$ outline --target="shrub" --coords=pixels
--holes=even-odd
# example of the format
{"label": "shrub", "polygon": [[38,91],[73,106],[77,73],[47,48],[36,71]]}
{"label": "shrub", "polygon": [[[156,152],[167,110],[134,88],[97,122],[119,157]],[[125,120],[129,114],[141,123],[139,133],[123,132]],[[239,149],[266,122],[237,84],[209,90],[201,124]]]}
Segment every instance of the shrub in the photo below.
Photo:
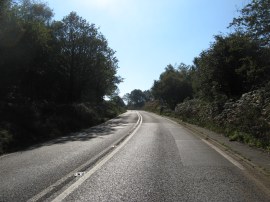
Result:
{"label": "shrub", "polygon": [[58,104],[45,102],[37,103],[33,103],[25,102],[24,104],[8,103],[0,105],[0,111],[2,116],[0,118],[0,126],[6,126],[4,127],[0,127],[0,154],[9,151],[14,151],[34,144],[40,142],[64,135],[66,135],[71,132],[77,131],[81,129],[93,126],[112,118],[125,111],[125,109],[112,102],[105,102],[97,106],[89,103],[65,104],[60,105]]}
{"label": "shrub", "polygon": [[9,146],[10,143],[12,142],[13,138],[12,134],[7,130],[2,128],[0,128],[0,154],[7,150]]}
{"label": "shrub", "polygon": [[243,94],[242,97],[237,100],[229,100],[224,103],[224,99],[220,101],[219,100],[211,102],[204,101],[199,99],[188,100],[177,105],[175,112],[178,117],[185,121],[213,129],[224,134],[230,138],[231,141],[240,141],[253,146],[267,148],[270,144],[270,94],[266,89],[262,88],[261,89],[252,91],[248,93]]}

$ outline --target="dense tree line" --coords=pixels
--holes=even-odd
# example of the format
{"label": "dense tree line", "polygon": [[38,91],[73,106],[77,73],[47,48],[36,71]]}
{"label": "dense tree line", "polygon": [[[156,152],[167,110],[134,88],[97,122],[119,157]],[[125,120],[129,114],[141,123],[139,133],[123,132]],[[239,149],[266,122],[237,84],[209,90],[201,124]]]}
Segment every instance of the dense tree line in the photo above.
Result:
{"label": "dense tree line", "polygon": [[270,26],[269,28],[270,20],[270,1],[268,0],[251,0],[244,8],[240,10],[240,16],[236,18],[235,17],[230,25],[230,27],[234,27],[236,31],[243,33],[248,36],[257,41],[263,46],[270,46]]}
{"label": "dense tree line", "polygon": [[163,104],[165,103],[172,109],[179,103],[183,101],[187,98],[192,98],[193,94],[191,79],[192,74],[189,66],[184,65],[186,64],[182,64],[175,68],[171,65],[168,65],[165,69],[165,70],[160,76],[159,80],[154,81],[153,87],[152,87],[151,91],[155,99],[158,99]]}
{"label": "dense tree line", "polygon": [[[0,151],[4,141],[11,142],[15,140],[38,139],[40,135],[38,131],[45,124],[44,128],[59,129],[61,132],[61,127],[48,125],[56,124],[52,117],[57,115],[61,119],[66,119],[63,117],[74,116],[75,111],[80,117],[84,116],[85,120],[84,127],[97,122],[88,119],[95,116],[90,115],[93,111],[96,112],[103,108],[106,112],[106,107],[110,106],[104,100],[104,96],[111,96],[114,104],[122,104],[115,93],[117,89],[117,85],[122,81],[121,77],[117,76],[118,61],[115,55],[115,51],[110,48],[106,39],[94,24],[90,24],[83,18],[72,12],[60,21],[53,20],[53,10],[46,4],[38,1],[28,0],[15,1],[9,0],[0,0],[0,115]],[[24,135],[28,133],[32,133],[30,138]],[[102,113],[98,112],[99,118],[102,119]],[[64,125],[64,120],[57,125]],[[87,116],[80,114],[83,110]],[[42,133],[52,133],[47,130]],[[84,103],[83,108],[80,103]]]}
{"label": "dense tree line", "polygon": [[109,47],[106,39],[97,29],[94,24],[90,24],[73,12],[59,21],[53,21],[53,12],[46,4],[33,2],[29,0],[24,0],[19,4],[11,3],[11,0],[4,0],[1,13],[1,22],[0,38],[1,42],[0,51],[1,62],[0,64],[1,100],[18,99],[19,97],[31,100],[43,100],[52,101],[60,103],[70,103],[86,101],[89,102],[99,102],[103,99],[104,95],[110,95],[117,89],[116,85],[122,80],[116,74],[118,66],[114,51]]}
{"label": "dense tree line", "polygon": [[182,64],[177,67],[173,67],[172,65],[168,65],[160,76],[159,80],[154,81],[153,87],[151,88],[151,92],[156,100],[161,100],[165,103],[172,109],[179,103],[188,98],[198,97],[209,101],[213,101],[219,99],[236,99],[245,93],[262,87],[268,84],[270,80],[270,33],[270,0],[253,0],[240,11],[240,17],[234,19],[230,25],[235,28],[235,32],[227,35],[216,35],[213,42],[207,50],[202,51],[198,57],[195,57],[193,65],[189,66]]}
{"label": "dense tree line", "polygon": [[138,109],[142,108],[145,104],[147,102],[153,100],[153,96],[150,90],[143,91],[139,89],[135,89],[129,93],[125,94],[123,98],[126,102],[129,109]]}
{"label": "dense tree line", "polygon": [[199,96],[212,101],[218,95],[222,95],[232,99],[240,97],[244,93],[249,92],[250,90],[259,88],[265,85],[270,79],[270,56],[269,48],[260,46],[258,42],[254,41],[247,36],[240,33],[234,33],[227,36],[216,36],[215,41],[208,50],[202,52],[199,57],[195,58],[194,63],[194,67],[196,71],[194,81],[194,87]]}
{"label": "dense tree line", "polygon": [[233,19],[229,27],[234,28],[232,33],[224,35],[216,35],[209,48],[201,52],[200,55],[194,58],[193,65],[189,66],[182,64],[178,66],[168,65],[158,80],[155,80],[150,92],[153,96],[154,101],[146,103],[145,108],[153,111],[161,112],[164,107],[182,119],[191,122],[219,130],[230,135],[235,139],[245,140],[249,143],[267,147],[270,151],[270,93],[269,95],[270,84],[270,0],[251,0],[244,8],[239,11],[240,16]]}

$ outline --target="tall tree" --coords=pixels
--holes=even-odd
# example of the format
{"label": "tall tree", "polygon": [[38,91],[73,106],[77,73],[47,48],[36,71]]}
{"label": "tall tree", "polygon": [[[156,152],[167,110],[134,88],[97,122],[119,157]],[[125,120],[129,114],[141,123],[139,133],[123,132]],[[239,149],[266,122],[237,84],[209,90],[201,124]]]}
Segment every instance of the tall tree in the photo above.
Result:
{"label": "tall tree", "polygon": [[110,95],[117,89],[116,85],[122,80],[116,75],[118,66],[118,61],[114,55],[115,53],[108,45],[107,41],[101,33],[100,34],[94,24],[90,24],[80,17],[74,12],[72,12],[60,22],[55,22],[53,25],[56,39],[59,44],[59,49],[60,55],[58,55],[59,69],[60,71],[64,72],[66,84],[66,101],[71,102],[76,102],[81,100],[97,102],[101,101],[105,95]]}
{"label": "tall tree", "polygon": [[[25,0],[20,4],[13,4],[9,2],[5,6],[6,11],[2,13],[2,16],[0,20],[1,27],[4,27],[0,31],[0,53],[1,61],[0,65],[1,85],[1,95],[6,98],[8,97],[21,96],[27,97],[30,99],[34,99],[38,98],[41,92],[40,85],[42,75],[46,69],[48,59],[49,43],[51,38],[49,28],[45,23],[45,21],[50,21],[53,15],[51,10],[44,4],[41,4]],[[35,12],[37,9],[39,12]]]}
{"label": "tall tree", "polygon": [[61,21],[56,21],[52,22],[53,12],[46,4],[29,0],[23,0],[18,3],[13,3],[9,0],[5,0],[1,1],[0,26],[1,24],[0,34],[0,96],[5,99],[17,97],[21,97],[27,100],[45,100],[64,103],[82,102],[84,101],[97,103],[103,101],[103,97],[114,93],[122,79],[117,75],[118,61],[113,50],[109,47],[106,39],[97,29],[94,24],[90,24],[80,17],[73,11]]}
{"label": "tall tree", "polygon": [[221,94],[225,95],[229,98],[235,98],[240,96],[244,93],[255,88],[259,87],[269,81],[270,67],[269,51],[267,48],[263,48],[255,41],[248,36],[239,33],[235,33],[225,37],[221,36],[216,36],[215,41],[208,50],[202,52],[199,57],[195,58],[194,62],[196,67],[196,77],[197,87],[196,87],[201,94],[200,95],[210,100]]}
{"label": "tall tree", "polygon": [[178,69],[173,67],[172,65],[168,65],[165,69],[165,70],[160,76],[159,80],[155,81],[151,90],[155,98],[160,100],[165,103],[168,104],[171,109],[174,109],[176,105],[177,104],[181,102],[185,99],[189,97],[191,98],[193,96],[191,80],[190,79],[189,71],[189,67],[183,64],[181,64],[178,68]]}
{"label": "tall tree", "polygon": [[127,103],[128,107],[135,108],[139,108],[143,107],[146,101],[146,96],[143,91],[142,91],[139,89],[135,89],[129,93],[127,93],[124,97],[124,99]]}
{"label": "tall tree", "polygon": [[248,4],[245,7],[239,11],[241,15],[237,18],[234,18],[232,23],[229,25],[234,27],[239,31],[241,31],[251,36],[255,39],[261,41],[262,46],[270,46],[270,0],[253,0]]}

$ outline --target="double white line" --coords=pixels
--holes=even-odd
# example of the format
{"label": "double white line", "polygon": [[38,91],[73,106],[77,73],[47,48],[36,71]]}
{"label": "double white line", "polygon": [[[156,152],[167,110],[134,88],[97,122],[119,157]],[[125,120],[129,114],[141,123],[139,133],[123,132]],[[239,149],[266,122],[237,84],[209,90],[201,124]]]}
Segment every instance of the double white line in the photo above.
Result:
{"label": "double white line", "polygon": [[[133,132],[119,145],[110,153],[106,156],[87,172],[75,182],[70,186],[54,199],[51,201],[56,202],[63,201],[66,197],[76,190],[79,186],[89,178],[98,170],[108,161],[123,147],[127,144],[127,143],[136,133],[140,127],[142,123],[142,117],[140,113],[138,112],[137,111],[138,119],[138,120],[134,127],[135,128]],[[32,201],[37,201],[43,197],[44,195],[45,197],[46,192],[48,193],[48,191],[44,191],[39,194],[28,201],[34,202]],[[49,187],[55,187],[55,185],[53,185]]]}

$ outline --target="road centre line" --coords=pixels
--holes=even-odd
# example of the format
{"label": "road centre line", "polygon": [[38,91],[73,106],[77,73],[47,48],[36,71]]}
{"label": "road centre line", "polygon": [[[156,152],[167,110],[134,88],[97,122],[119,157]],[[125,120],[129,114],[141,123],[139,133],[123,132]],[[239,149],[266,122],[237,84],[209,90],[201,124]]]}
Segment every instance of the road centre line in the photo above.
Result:
{"label": "road centre line", "polygon": [[58,202],[62,201],[69,195],[73,192],[83,183],[90,177],[98,170],[108,161],[122,148],[126,145],[129,140],[134,136],[140,127],[142,123],[142,116],[137,111],[137,114],[139,118],[139,123],[134,131],[123,141],[120,145],[97,164],[90,170],[87,172],[73,184],[69,187],[63,192],[55,198],[52,202]]}
{"label": "road centre line", "polygon": [[[34,202],[38,201],[48,194],[48,193],[52,192],[55,188],[59,186],[71,177],[75,175],[73,174],[76,173],[79,171],[80,171],[92,162],[104,155],[107,151],[107,149],[105,150],[104,150],[89,160],[88,161],[72,171],[57,181],[56,182],[45,189],[43,190],[39,193],[26,201],[29,202]],[[135,132],[136,128],[138,128],[140,123],[141,123],[141,115],[137,112],[138,119],[135,125],[132,130],[134,130],[132,134],[131,135]],[[119,140],[118,140],[115,142],[110,146],[109,145],[108,150],[110,150],[112,146],[118,144]],[[135,127],[135,131],[134,129]]]}

